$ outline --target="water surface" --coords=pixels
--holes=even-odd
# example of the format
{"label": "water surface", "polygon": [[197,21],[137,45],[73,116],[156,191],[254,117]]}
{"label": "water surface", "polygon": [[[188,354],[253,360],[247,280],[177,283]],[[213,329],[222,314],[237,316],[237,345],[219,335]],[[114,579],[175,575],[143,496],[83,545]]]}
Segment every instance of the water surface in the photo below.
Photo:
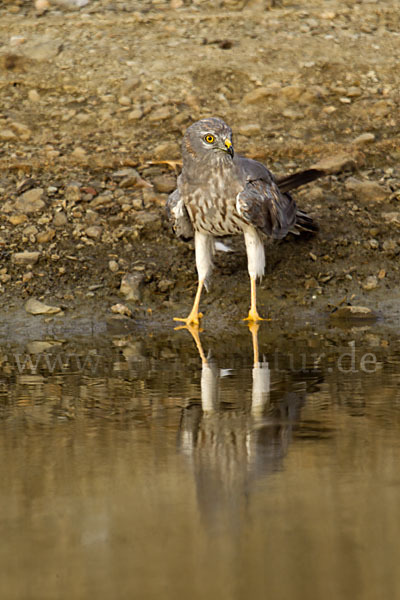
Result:
{"label": "water surface", "polygon": [[360,330],[314,332],[311,327],[297,334],[271,330],[263,323],[258,333],[258,357],[253,348],[256,338],[243,326],[219,337],[203,332],[199,348],[187,331],[142,332],[125,335],[18,341],[3,340],[0,350],[0,452],[1,486],[0,597],[6,599],[141,598],[174,598],[371,599],[400,597],[400,586],[397,568],[400,558],[400,394],[400,355],[398,342],[377,326]]}

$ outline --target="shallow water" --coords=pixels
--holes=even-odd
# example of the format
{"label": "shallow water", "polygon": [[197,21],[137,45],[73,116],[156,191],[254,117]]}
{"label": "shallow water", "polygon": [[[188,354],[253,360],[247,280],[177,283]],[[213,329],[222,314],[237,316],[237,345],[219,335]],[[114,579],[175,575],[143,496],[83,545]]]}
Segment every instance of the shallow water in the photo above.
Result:
{"label": "shallow water", "polygon": [[[112,598],[177,598],[370,599],[400,597],[400,584],[397,572],[400,555],[400,344],[377,325],[371,328],[317,333],[312,327],[290,334],[263,325],[254,336],[244,326],[223,337],[202,333],[200,349],[187,331],[142,332],[125,335],[3,342],[0,349],[0,419],[1,484],[0,597],[5,599]],[[254,345],[258,339],[259,353],[254,367]]]}

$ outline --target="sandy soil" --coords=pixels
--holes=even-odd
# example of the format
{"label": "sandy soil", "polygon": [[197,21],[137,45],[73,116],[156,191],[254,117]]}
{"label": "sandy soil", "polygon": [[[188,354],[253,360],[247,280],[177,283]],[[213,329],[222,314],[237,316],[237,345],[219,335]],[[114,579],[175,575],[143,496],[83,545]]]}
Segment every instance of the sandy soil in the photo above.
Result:
{"label": "sandy soil", "polygon": [[[136,318],[169,322],[172,315],[186,316],[197,284],[192,244],[175,240],[164,215],[164,204],[179,171],[180,145],[183,131],[195,120],[209,115],[222,116],[234,129],[236,150],[265,162],[278,176],[324,161],[336,173],[297,192],[299,207],[310,212],[321,226],[317,237],[289,238],[268,248],[267,274],[259,290],[259,310],[278,319],[290,315],[325,314],[340,302],[366,305],[393,316],[398,309],[398,255],[400,251],[399,72],[400,16],[397,0],[370,2],[315,0],[282,3],[219,1],[91,1],[81,9],[57,1],[41,12],[30,2],[4,2],[0,9],[0,303],[4,318],[31,298],[72,311],[109,313],[112,305],[124,303]],[[206,325],[236,321],[248,311],[249,295],[244,246],[238,239],[235,253],[217,257],[212,290],[202,298]],[[120,291],[121,280],[128,274],[135,275],[135,296],[128,301]]]}

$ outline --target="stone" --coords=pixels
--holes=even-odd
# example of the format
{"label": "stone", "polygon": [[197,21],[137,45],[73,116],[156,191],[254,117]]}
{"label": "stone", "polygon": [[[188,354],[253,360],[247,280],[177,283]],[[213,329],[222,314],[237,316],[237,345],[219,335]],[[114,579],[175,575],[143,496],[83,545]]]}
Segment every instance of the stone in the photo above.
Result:
{"label": "stone", "polygon": [[31,297],[25,304],[25,311],[30,314],[34,315],[45,314],[49,315],[50,314],[56,314],[61,312],[61,308],[54,306],[47,305],[40,301]]}
{"label": "stone", "polygon": [[141,211],[136,213],[135,218],[135,223],[140,229],[144,229],[149,232],[159,231],[161,224],[161,219],[159,214],[157,214],[145,211]]}
{"label": "stone", "polygon": [[346,169],[350,169],[352,170],[357,166],[357,162],[354,156],[345,153],[342,153],[322,159],[311,167],[313,168],[325,170],[328,174],[332,174],[340,172]]}
{"label": "stone", "polygon": [[90,225],[94,225],[98,224],[100,217],[98,212],[89,208],[88,208],[86,212],[85,219],[89,226]]}
{"label": "stone", "polygon": [[23,252],[17,252],[12,255],[12,261],[14,264],[25,265],[30,265],[35,264],[38,260],[41,254],[39,251],[25,251]]}
{"label": "stone", "polygon": [[132,311],[126,306],[120,303],[111,306],[111,310],[114,314],[118,314],[123,316],[132,317]]}
{"label": "stone", "polygon": [[313,186],[308,189],[307,190],[307,200],[311,203],[316,203],[324,200],[326,193],[322,188],[314,184]]}
{"label": "stone", "polygon": [[297,109],[289,108],[287,108],[282,111],[282,116],[294,120],[304,119],[304,113],[301,111]]}
{"label": "stone", "polygon": [[30,102],[36,103],[40,101],[40,96],[36,89],[30,89],[28,93],[28,98]]}
{"label": "stone", "polygon": [[141,81],[140,77],[136,76],[131,76],[133,77],[130,77],[123,83],[122,88],[124,95],[126,95],[138,88],[140,85]]}
{"label": "stone", "polygon": [[5,270],[3,269],[1,270],[0,271],[0,281],[3,283],[8,283],[11,279],[11,275],[6,272],[2,272]]}
{"label": "stone", "polygon": [[37,238],[36,238],[38,243],[47,243],[53,239],[55,235],[55,230],[51,228],[43,232],[38,233]]}
{"label": "stone", "polygon": [[71,154],[71,157],[75,159],[77,161],[83,163],[87,163],[88,159],[86,152],[84,148],[78,146],[78,147],[75,148]]}
{"label": "stone", "polygon": [[386,277],[386,270],[383,268],[381,268],[378,274],[378,279],[382,280],[383,279]]}
{"label": "stone", "polygon": [[36,40],[31,43],[26,43],[23,48],[25,57],[26,55],[30,60],[35,60],[41,62],[51,60],[55,58],[59,53],[64,42],[60,39],[41,38]]}
{"label": "stone", "polygon": [[34,188],[23,193],[16,201],[15,204],[15,209],[20,212],[27,214],[38,212],[44,208],[45,204],[42,198],[44,192],[43,188]]}
{"label": "stone", "polygon": [[385,240],[382,245],[382,249],[386,252],[391,254],[396,252],[399,249],[396,240],[395,240],[391,238],[386,240]]}
{"label": "stone", "polygon": [[54,341],[33,341],[26,344],[26,351],[30,354],[38,354],[62,345],[62,342]]}
{"label": "stone", "polygon": [[162,175],[154,177],[153,182],[156,191],[160,193],[171,193],[176,187],[176,178],[172,176],[168,175]]}
{"label": "stone", "polygon": [[392,223],[399,226],[400,224],[400,212],[387,212],[382,214],[383,219],[388,223]]}
{"label": "stone", "polygon": [[395,109],[388,100],[379,100],[369,108],[369,112],[376,118],[382,119],[392,113]]}
{"label": "stone", "polygon": [[11,124],[12,129],[16,132],[19,138],[23,141],[27,141],[31,138],[32,134],[32,131],[25,125],[21,123],[13,121]]}
{"label": "stone", "polygon": [[143,198],[133,198],[131,202],[132,207],[134,210],[139,211],[143,210],[144,206]]}
{"label": "stone", "polygon": [[122,278],[120,288],[120,292],[125,296],[126,300],[133,301],[138,303],[142,301],[142,285],[144,280],[144,276],[142,273],[136,272],[127,274]]}
{"label": "stone", "polygon": [[113,198],[111,194],[112,193],[105,192],[105,193],[94,198],[90,203],[90,208],[92,209],[96,209],[100,207],[104,208],[105,207],[111,206],[113,203]]}
{"label": "stone", "polygon": [[358,87],[355,86],[351,87],[347,90],[346,94],[348,98],[353,98],[360,97],[362,94],[362,90]]}
{"label": "stone", "polygon": [[165,159],[166,160],[171,160],[179,156],[181,152],[178,144],[174,142],[162,142],[155,147],[154,152],[154,158],[161,160]]}
{"label": "stone", "polygon": [[65,187],[64,194],[64,198],[69,202],[79,202],[81,199],[82,193],[81,195],[80,185],[77,183],[70,183]]}
{"label": "stone", "polygon": [[378,278],[375,276],[368,276],[364,284],[362,286],[364,290],[369,291],[376,289],[378,286]]}
{"label": "stone", "polygon": [[38,230],[36,226],[32,224],[29,224],[28,226],[24,228],[23,233],[24,235],[28,236],[33,235],[35,236],[38,232]]}
{"label": "stone", "polygon": [[87,228],[86,227],[85,233],[89,238],[94,239],[99,239],[101,236],[103,229],[101,226],[94,225]]}
{"label": "stone", "polygon": [[136,121],[141,119],[143,115],[143,111],[137,108],[135,109],[134,109],[128,113],[127,117],[129,121]]}
{"label": "stone", "polygon": [[152,123],[165,120],[173,116],[172,115],[170,108],[166,106],[157,109],[152,113],[150,114],[148,118],[149,122],[153,122]]}
{"label": "stone", "polygon": [[10,129],[3,129],[1,130],[0,131],[0,140],[3,141],[12,141],[17,139],[17,137],[15,133]]}
{"label": "stone", "polygon": [[354,156],[348,154],[342,153],[344,154],[337,154],[324,158],[312,166],[312,168],[317,169],[322,169],[328,173],[332,174],[337,173],[346,169],[350,169],[352,170],[357,166],[357,162]]}
{"label": "stone", "polygon": [[53,218],[53,225],[56,227],[62,227],[66,225],[67,223],[67,217],[65,213],[61,211],[60,212],[56,212]]}
{"label": "stone", "polygon": [[323,112],[327,114],[331,114],[335,112],[336,112],[337,108],[336,107],[332,105],[328,105],[323,108],[322,111]]}
{"label": "stone", "polygon": [[375,134],[371,133],[366,132],[366,133],[360,135],[353,140],[354,145],[362,145],[366,144],[371,143],[376,140],[375,139]]}
{"label": "stone", "polygon": [[241,102],[246,105],[263,104],[266,99],[276,94],[276,90],[270,88],[264,87],[260,87],[251,91],[244,95]]}
{"label": "stone", "polygon": [[164,279],[160,280],[157,286],[160,292],[165,292],[174,287],[175,286],[175,282],[171,280],[167,279]]}
{"label": "stone", "polygon": [[379,203],[384,201],[389,197],[390,193],[385,187],[374,181],[362,181],[352,177],[347,180],[345,185],[346,189],[350,191],[357,198],[361,200],[369,201],[369,202],[373,201]]}
{"label": "stone", "polygon": [[240,127],[238,131],[240,134],[245,136],[246,137],[250,137],[258,135],[261,133],[261,126],[257,123],[248,123],[250,124],[245,124]]}
{"label": "stone", "polygon": [[280,89],[279,95],[285,98],[291,102],[297,102],[305,91],[307,89],[303,86],[297,85],[289,85],[291,86],[286,86]]}
{"label": "stone", "polygon": [[125,96],[120,96],[118,99],[118,103],[122,106],[130,106],[131,104],[131,100],[129,97]]}
{"label": "stone", "polygon": [[373,322],[377,320],[377,314],[371,309],[367,307],[363,306],[344,306],[339,308],[334,312],[330,314],[331,319],[338,320],[350,321],[354,321]]}
{"label": "stone", "polygon": [[15,36],[11,36],[10,41],[10,46],[11,46],[15,47],[25,43],[26,42],[26,38],[24,36],[16,35]]}
{"label": "stone", "polygon": [[333,11],[325,11],[320,14],[320,17],[325,20],[331,20],[335,19],[336,15],[337,14]]}
{"label": "stone", "polygon": [[118,271],[119,270],[119,266],[117,262],[114,260],[110,260],[108,264],[109,270],[114,273]]}
{"label": "stone", "polygon": [[139,178],[140,176],[136,169],[129,167],[127,167],[113,172],[112,175],[113,179],[117,180],[122,180],[128,177],[134,177]]}
{"label": "stone", "polygon": [[135,187],[139,186],[138,185],[138,184],[141,180],[140,176],[137,173],[136,175],[132,175],[125,178],[120,182],[119,186],[121,189],[125,189]]}
{"label": "stone", "polygon": [[23,214],[20,214],[16,215],[12,215],[8,217],[8,221],[14,226],[19,225],[26,222],[28,219],[27,215]]}
{"label": "stone", "polygon": [[48,0],[35,0],[34,4],[35,8],[36,11],[40,14],[44,13],[47,9],[48,11],[50,7],[50,4]]}

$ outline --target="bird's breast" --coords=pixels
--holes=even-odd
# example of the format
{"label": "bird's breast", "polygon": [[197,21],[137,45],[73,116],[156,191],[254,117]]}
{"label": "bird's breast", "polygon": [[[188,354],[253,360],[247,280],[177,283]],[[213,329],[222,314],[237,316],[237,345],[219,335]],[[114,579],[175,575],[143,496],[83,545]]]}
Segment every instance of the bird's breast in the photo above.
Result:
{"label": "bird's breast", "polygon": [[241,189],[241,187],[234,177],[223,177],[221,174],[218,173],[208,178],[204,184],[194,185],[187,185],[183,184],[180,192],[183,198],[190,218],[193,224],[194,229],[200,232],[220,236],[238,234],[243,232],[243,221],[238,213],[236,209],[236,197]]}

